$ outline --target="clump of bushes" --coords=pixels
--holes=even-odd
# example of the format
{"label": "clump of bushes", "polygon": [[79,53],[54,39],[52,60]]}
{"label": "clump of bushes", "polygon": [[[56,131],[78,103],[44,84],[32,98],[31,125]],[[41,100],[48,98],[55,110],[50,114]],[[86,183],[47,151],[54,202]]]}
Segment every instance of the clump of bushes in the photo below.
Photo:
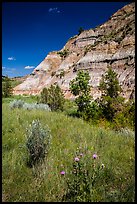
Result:
{"label": "clump of bushes", "polygon": [[63,70],[61,71],[59,72],[61,73],[57,73],[56,76],[57,77],[61,78],[60,79],[64,77],[65,75],[65,71]]}
{"label": "clump of bushes", "polygon": [[60,79],[65,76],[65,71],[64,70],[60,72]]}
{"label": "clump of bushes", "polygon": [[63,111],[64,102],[65,102],[64,96],[62,91],[61,88],[57,85],[51,85],[51,87],[50,88],[46,88],[46,87],[42,90],[40,98],[40,103],[44,103],[48,104],[52,111],[56,111],[59,110]]}
{"label": "clump of bushes", "polygon": [[117,78],[117,74],[109,67],[107,71],[103,77],[102,76],[99,87],[102,92],[102,95],[99,101],[99,106],[102,112],[102,117],[103,117],[114,124],[116,127],[116,129],[118,129],[127,125],[134,127],[135,123],[135,106],[134,101],[130,100],[127,102],[126,103],[124,98],[120,96],[120,94],[122,91],[121,86],[120,88],[119,82]]}
{"label": "clump of bushes", "polygon": [[33,120],[29,127],[27,129],[27,140],[26,144],[27,150],[29,154],[29,157],[27,163],[28,166],[31,167],[41,162],[47,157],[50,146],[51,140],[51,136],[50,131],[48,127],[49,126],[44,126],[44,129],[42,126],[39,120]]}
{"label": "clump of bushes", "polygon": [[10,103],[10,107],[11,109],[18,108],[23,108],[23,106],[25,102],[23,100],[19,99],[20,100],[14,100],[11,102]]}
{"label": "clump of bushes", "polygon": [[94,45],[87,45],[89,46],[85,46],[84,55],[84,56],[89,52],[90,52],[93,46]]}
{"label": "clump of bushes", "polygon": [[25,103],[23,100],[19,99],[20,100],[15,100],[10,103],[10,107],[11,109],[18,108],[22,108],[28,110],[38,109],[47,111],[51,111],[50,107],[46,104],[40,103],[39,104],[35,103]]}
{"label": "clump of bushes", "polygon": [[78,97],[75,100],[76,103],[78,107],[77,112],[79,116],[85,117],[86,116],[87,118],[87,112],[89,112],[92,96],[91,98],[90,94],[90,90],[89,81],[90,77],[88,72],[80,71],[79,71],[76,78],[71,81],[70,83],[70,87],[71,93],[75,95],[76,96]]}
{"label": "clump of bushes", "polygon": [[56,71],[53,71],[51,74],[52,78],[56,73]]}
{"label": "clump of bushes", "polygon": [[67,49],[65,49],[62,51],[56,53],[59,54],[62,59],[65,59],[69,54],[69,50]]}
{"label": "clump of bushes", "polygon": [[135,136],[135,132],[130,129],[126,127],[122,128],[117,132],[121,135],[124,135],[125,137],[125,135],[130,137],[134,137]]}
{"label": "clump of bushes", "polygon": [[28,110],[37,109],[49,111],[51,111],[50,107],[46,104],[42,104],[42,103],[39,104],[35,103],[31,104],[27,103],[24,103],[23,108]]}

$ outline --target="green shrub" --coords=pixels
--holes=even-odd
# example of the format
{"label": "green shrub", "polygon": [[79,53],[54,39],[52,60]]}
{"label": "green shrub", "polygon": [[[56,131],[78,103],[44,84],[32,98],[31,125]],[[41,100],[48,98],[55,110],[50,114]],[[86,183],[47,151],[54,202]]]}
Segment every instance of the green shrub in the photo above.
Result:
{"label": "green shrub", "polygon": [[84,56],[88,53],[86,52],[90,52],[92,47],[92,45],[87,45],[89,46],[85,46],[84,55]]}
{"label": "green shrub", "polygon": [[72,93],[76,96],[79,96],[75,99],[75,103],[76,103],[78,107],[77,112],[78,113],[74,115],[76,116],[84,118],[82,119],[89,121],[87,120],[93,119],[91,120],[95,121],[99,118],[101,114],[101,110],[99,106],[98,102],[94,101],[92,101],[92,96],[90,94],[90,90],[89,81],[90,77],[88,72],[80,71],[79,71],[76,78],[71,81],[70,84],[70,89]]}
{"label": "green shrub", "polygon": [[52,78],[56,73],[56,71],[53,71],[51,74]]}
{"label": "green shrub", "polygon": [[76,117],[77,113],[77,106],[75,102],[76,101],[71,101],[67,99],[65,99],[65,104],[64,102],[63,110],[66,115]]}
{"label": "green shrub", "polygon": [[67,49],[65,49],[62,51],[56,53],[59,54],[62,59],[65,59],[69,54],[69,50]]}
{"label": "green shrub", "polygon": [[63,71],[65,70],[61,71],[59,77],[60,75],[60,79],[61,78],[65,76],[65,71]]}
{"label": "green shrub", "polygon": [[135,129],[135,101],[130,100],[125,103],[121,103],[119,102],[118,106],[119,104],[119,108],[121,104],[121,109],[118,110],[120,111],[117,111],[115,115],[113,120],[114,124],[117,129],[120,128],[128,127],[134,129]]}
{"label": "green shrub", "polygon": [[47,156],[49,150],[51,138],[50,131],[47,125],[44,129],[42,126],[39,120],[33,120],[32,124],[30,126],[27,130],[27,140],[26,145],[29,155],[29,159],[27,164],[31,167],[34,165],[38,164],[41,161]]}
{"label": "green shrub", "polygon": [[48,103],[48,99],[49,93],[48,88],[45,87],[45,89],[44,87],[40,95],[39,99],[39,103],[43,103],[47,104]]}
{"label": "green shrub", "polygon": [[84,119],[88,121],[89,120],[91,120],[93,122],[97,122],[97,120],[101,117],[102,113],[100,108],[97,102],[96,101],[92,101],[88,107],[87,106],[86,111],[84,115],[83,116]]}
{"label": "green shrub", "polygon": [[7,76],[3,79],[5,80],[2,82],[2,96],[5,97],[10,97],[12,94],[12,88],[11,81]]}
{"label": "green shrub", "polygon": [[63,111],[63,106],[65,101],[63,93],[61,89],[58,85],[54,86],[56,85],[51,85],[51,87],[47,89],[48,88],[44,88],[41,93],[41,97],[40,101],[41,103],[45,103],[48,104],[52,111],[55,111],[59,110]]}
{"label": "green shrub", "polygon": [[106,96],[110,96],[112,98],[116,98],[122,90],[119,84],[118,78],[117,77],[117,73],[114,71],[113,71],[111,67],[108,67],[108,69],[105,74],[106,75],[103,75],[100,81],[99,87],[102,92],[102,94]]}
{"label": "green shrub", "polygon": [[78,35],[80,35],[84,30],[81,26],[78,31]]}
{"label": "green shrub", "polygon": [[126,102],[124,112],[125,118],[127,118],[129,123],[131,126],[135,127],[135,100],[131,100],[133,99],[129,100],[130,101]]}
{"label": "green shrub", "polygon": [[86,46],[84,53],[84,57],[86,55],[89,50]]}
{"label": "green shrub", "polygon": [[99,104],[102,111],[103,117],[104,117],[108,120],[113,121],[114,118],[117,112],[121,111],[123,102],[124,102],[124,98],[119,96],[119,95],[122,90],[119,84],[119,82],[117,78],[117,73],[113,71],[111,67],[109,67],[105,74],[106,75],[103,75],[100,81],[99,88],[102,92],[102,95],[99,101]]}
{"label": "green shrub", "polygon": [[78,113],[83,114],[85,114],[87,109],[88,109],[91,101],[91,97],[89,93],[90,89],[89,82],[90,77],[88,72],[80,71],[79,71],[76,78],[71,81],[70,83],[70,87],[71,93],[75,95],[75,96],[79,96],[75,99],[75,101],[78,106]]}

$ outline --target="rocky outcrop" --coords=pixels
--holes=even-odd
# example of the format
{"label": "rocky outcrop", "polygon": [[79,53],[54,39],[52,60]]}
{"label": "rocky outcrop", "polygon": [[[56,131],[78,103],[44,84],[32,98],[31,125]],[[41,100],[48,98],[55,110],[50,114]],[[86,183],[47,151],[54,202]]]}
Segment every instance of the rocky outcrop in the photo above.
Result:
{"label": "rocky outcrop", "polygon": [[77,74],[77,70],[88,70],[91,78],[90,80],[90,84],[92,87],[91,93],[94,99],[95,98],[99,97],[101,93],[98,89],[98,86],[101,78],[107,69],[108,66],[111,66],[113,70],[117,72],[119,81],[121,86],[123,90],[123,95],[126,99],[135,97],[135,32],[135,3],[131,3],[125,6],[110,17],[110,19],[105,23],[93,29],[83,31],[80,35],[77,35],[69,39],[65,46],[59,51],[55,51],[48,54],[44,60],[35,68],[31,74],[23,83],[19,85],[14,88],[14,94],[39,94],[44,87],[48,87],[52,84],[58,84],[62,89],[66,98],[70,98],[74,97],[70,94],[69,87],[69,83]]}

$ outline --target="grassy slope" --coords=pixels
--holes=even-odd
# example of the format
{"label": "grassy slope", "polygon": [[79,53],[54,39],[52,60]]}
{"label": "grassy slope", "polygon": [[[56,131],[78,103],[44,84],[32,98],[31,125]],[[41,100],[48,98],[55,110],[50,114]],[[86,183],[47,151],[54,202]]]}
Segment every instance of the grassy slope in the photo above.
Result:
{"label": "grassy slope", "polygon": [[[2,163],[3,196],[3,201],[12,201],[16,202],[21,201],[35,201],[60,201],[65,191],[65,180],[60,175],[60,171],[65,170],[68,174],[71,169],[73,159],[77,148],[81,147],[88,150],[91,155],[91,159],[94,152],[98,154],[100,162],[104,164],[106,168],[113,172],[114,177],[112,182],[110,185],[110,189],[120,190],[121,194],[123,194],[123,201],[133,201],[134,175],[134,136],[126,133],[118,133],[95,126],[90,125],[80,119],[68,117],[62,113],[46,112],[38,110],[27,111],[18,109],[10,110],[8,103],[3,103],[2,108],[2,133],[3,137],[2,142],[2,150],[3,154]],[[25,165],[25,161],[27,154],[25,144],[26,141],[25,132],[26,127],[35,119],[39,119],[43,125],[47,124],[51,130],[52,138],[51,148],[47,160],[43,165],[36,169],[30,169]],[[102,181],[100,181],[100,185],[102,185]],[[96,198],[98,202],[100,198]]]}

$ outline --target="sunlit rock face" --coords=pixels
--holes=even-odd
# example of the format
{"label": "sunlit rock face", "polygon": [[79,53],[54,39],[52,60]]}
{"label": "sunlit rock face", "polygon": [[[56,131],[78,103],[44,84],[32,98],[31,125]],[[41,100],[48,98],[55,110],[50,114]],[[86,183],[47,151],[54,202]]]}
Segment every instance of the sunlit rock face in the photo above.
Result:
{"label": "sunlit rock face", "polygon": [[[98,88],[99,83],[102,76],[106,71],[108,66],[111,66],[114,71],[118,74],[118,78],[123,91],[122,95],[127,99],[135,97],[135,2],[125,6],[121,9],[111,16],[109,20],[103,24],[93,29],[83,31],[81,34],[70,38],[64,47],[60,51],[56,51],[49,53],[46,57],[33,71],[27,78],[24,82],[14,88],[14,94],[31,94],[35,95],[40,93],[44,87],[49,87],[53,84],[58,84],[62,89],[66,98],[73,98],[73,97],[69,90],[69,83],[72,79],[76,77],[78,70],[87,70],[91,76],[90,83],[92,87],[91,93],[94,99],[95,98],[99,97],[101,93]],[[63,56],[59,53],[64,53],[64,50],[67,50],[67,54]]]}

